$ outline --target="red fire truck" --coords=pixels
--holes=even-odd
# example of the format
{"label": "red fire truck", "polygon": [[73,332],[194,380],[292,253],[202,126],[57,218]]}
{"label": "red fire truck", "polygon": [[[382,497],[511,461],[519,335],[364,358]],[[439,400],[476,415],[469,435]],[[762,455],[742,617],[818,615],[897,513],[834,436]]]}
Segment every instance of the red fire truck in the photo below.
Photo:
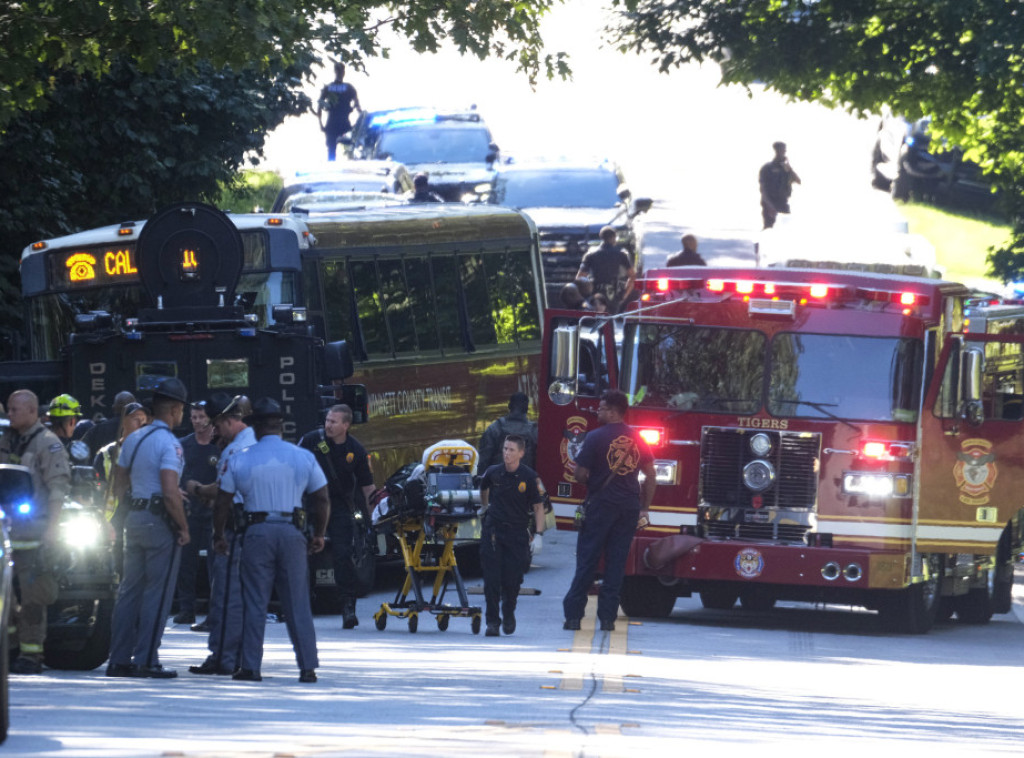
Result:
{"label": "red fire truck", "polygon": [[1011,609],[1014,558],[1024,540],[1024,351],[1019,318],[985,319],[982,308],[965,317],[966,287],[941,280],[849,271],[809,269],[729,269],[687,267],[649,271],[639,285],[641,298],[619,317],[548,310],[544,349],[548,388],[540,404],[540,474],[549,487],[560,527],[567,528],[586,491],[574,478],[574,458],[588,430],[594,428],[599,394],[615,386],[630,396],[629,423],[639,428],[655,454],[658,482],[649,525],[634,538],[622,595],[622,609],[630,616],[669,616],[677,597],[698,593],[705,608],[768,609],[779,599],[862,606],[877,611],[894,630],[922,634],[942,617],[980,624]]}

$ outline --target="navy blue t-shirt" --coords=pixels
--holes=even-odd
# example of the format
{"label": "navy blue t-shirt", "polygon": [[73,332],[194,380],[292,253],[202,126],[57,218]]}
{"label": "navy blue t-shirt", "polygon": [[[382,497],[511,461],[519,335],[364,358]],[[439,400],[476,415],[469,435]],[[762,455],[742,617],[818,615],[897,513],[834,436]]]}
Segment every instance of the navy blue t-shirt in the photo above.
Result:
{"label": "navy blue t-shirt", "polygon": [[587,434],[576,460],[577,465],[582,465],[589,470],[588,492],[594,492],[587,504],[591,505],[606,504],[621,508],[640,509],[639,471],[648,463],[653,463],[653,457],[648,446],[630,426],[622,422],[607,424]]}

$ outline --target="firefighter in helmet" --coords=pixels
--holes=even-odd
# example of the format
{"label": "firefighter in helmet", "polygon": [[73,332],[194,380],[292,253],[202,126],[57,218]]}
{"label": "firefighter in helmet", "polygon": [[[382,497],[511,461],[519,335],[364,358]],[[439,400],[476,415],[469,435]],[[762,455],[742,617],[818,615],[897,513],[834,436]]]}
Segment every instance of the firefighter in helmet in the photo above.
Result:
{"label": "firefighter in helmet", "polygon": [[75,428],[82,416],[81,405],[72,395],[66,393],[56,396],[50,403],[48,409],[51,429],[63,443],[72,463],[76,465],[87,465],[89,461],[89,452],[88,445],[80,440],[74,440]]}

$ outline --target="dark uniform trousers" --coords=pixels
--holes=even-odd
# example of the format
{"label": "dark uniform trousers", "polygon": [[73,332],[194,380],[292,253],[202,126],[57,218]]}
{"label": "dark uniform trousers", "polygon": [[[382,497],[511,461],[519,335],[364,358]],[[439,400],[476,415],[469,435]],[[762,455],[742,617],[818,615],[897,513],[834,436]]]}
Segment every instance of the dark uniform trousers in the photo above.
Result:
{"label": "dark uniform trousers", "polygon": [[589,590],[595,578],[602,554],[604,558],[604,575],[598,598],[597,617],[601,622],[613,622],[617,616],[620,593],[626,562],[639,517],[639,507],[625,508],[619,507],[612,503],[600,503],[588,507],[585,519],[578,535],[576,572],[570,588],[563,601],[564,617],[568,619],[581,619],[584,614]]}
{"label": "dark uniform trousers", "polygon": [[212,661],[218,664],[221,669],[231,671],[238,667],[238,651],[241,643],[243,616],[243,601],[240,583],[240,563],[242,551],[242,537],[229,528],[225,528],[224,535],[229,547],[228,555],[214,553],[210,566],[211,589],[207,622],[209,629],[208,647]]}
{"label": "dark uniform trousers", "polygon": [[342,600],[355,600],[357,596],[357,585],[353,555],[354,551],[353,546],[355,523],[351,509],[347,503],[332,500],[330,516],[326,532],[331,544],[335,582]]}
{"label": "dark uniform trousers", "polygon": [[125,573],[119,591],[113,614],[110,664],[159,665],[158,651],[166,619],[170,611],[180,555],[176,538],[161,517],[146,510],[132,510],[126,518],[124,559]]}
{"label": "dark uniform trousers", "polygon": [[[47,565],[44,547],[14,550],[14,569],[18,580],[20,595],[20,602],[12,616],[12,623],[22,654],[42,656],[46,634],[48,606],[56,601],[59,592],[58,581],[52,565]],[[0,654],[8,654],[0,649]]]}
{"label": "dark uniform trousers", "polygon": [[503,617],[507,618],[515,611],[519,592],[530,557],[529,547],[530,535],[526,525],[516,525],[496,520],[485,515],[481,534],[480,557],[485,589],[486,623],[491,625],[500,623],[499,606]]}
{"label": "dark uniform trousers", "polygon": [[315,632],[310,602],[307,546],[306,536],[288,521],[268,521],[248,526],[245,533],[241,564],[242,589],[244,612],[240,668],[257,672],[261,670],[267,613],[272,591],[276,587],[300,670],[314,669],[318,667],[318,661]]}

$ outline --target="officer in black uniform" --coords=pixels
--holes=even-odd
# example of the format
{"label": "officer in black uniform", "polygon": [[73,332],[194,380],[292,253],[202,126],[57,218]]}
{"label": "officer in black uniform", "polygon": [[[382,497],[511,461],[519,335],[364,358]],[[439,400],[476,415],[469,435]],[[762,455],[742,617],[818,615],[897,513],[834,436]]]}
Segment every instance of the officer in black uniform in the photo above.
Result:
{"label": "officer in black uniform", "polygon": [[[331,407],[327,414],[324,427],[308,433],[299,441],[299,446],[313,452],[328,481],[331,507],[327,533],[332,548],[335,580],[341,597],[343,609],[343,629],[351,629],[359,624],[355,611],[357,592],[354,558],[354,543],[356,524],[354,513],[356,506],[353,496],[355,486],[360,486],[366,503],[375,490],[367,452],[358,440],[347,433],[353,420],[350,406],[340,404]],[[363,524],[369,524],[368,514],[364,513]]]}
{"label": "officer in black uniform", "polygon": [[529,521],[532,511],[537,533],[533,536],[532,553],[540,552],[545,524],[543,501],[543,487],[535,471],[521,463],[526,447],[525,440],[519,435],[508,435],[503,446],[503,463],[489,467],[484,473],[480,485],[481,499],[484,510],[480,552],[484,580],[486,636],[498,636],[499,623],[506,635],[512,634],[516,627],[515,610],[519,591],[531,552]]}

